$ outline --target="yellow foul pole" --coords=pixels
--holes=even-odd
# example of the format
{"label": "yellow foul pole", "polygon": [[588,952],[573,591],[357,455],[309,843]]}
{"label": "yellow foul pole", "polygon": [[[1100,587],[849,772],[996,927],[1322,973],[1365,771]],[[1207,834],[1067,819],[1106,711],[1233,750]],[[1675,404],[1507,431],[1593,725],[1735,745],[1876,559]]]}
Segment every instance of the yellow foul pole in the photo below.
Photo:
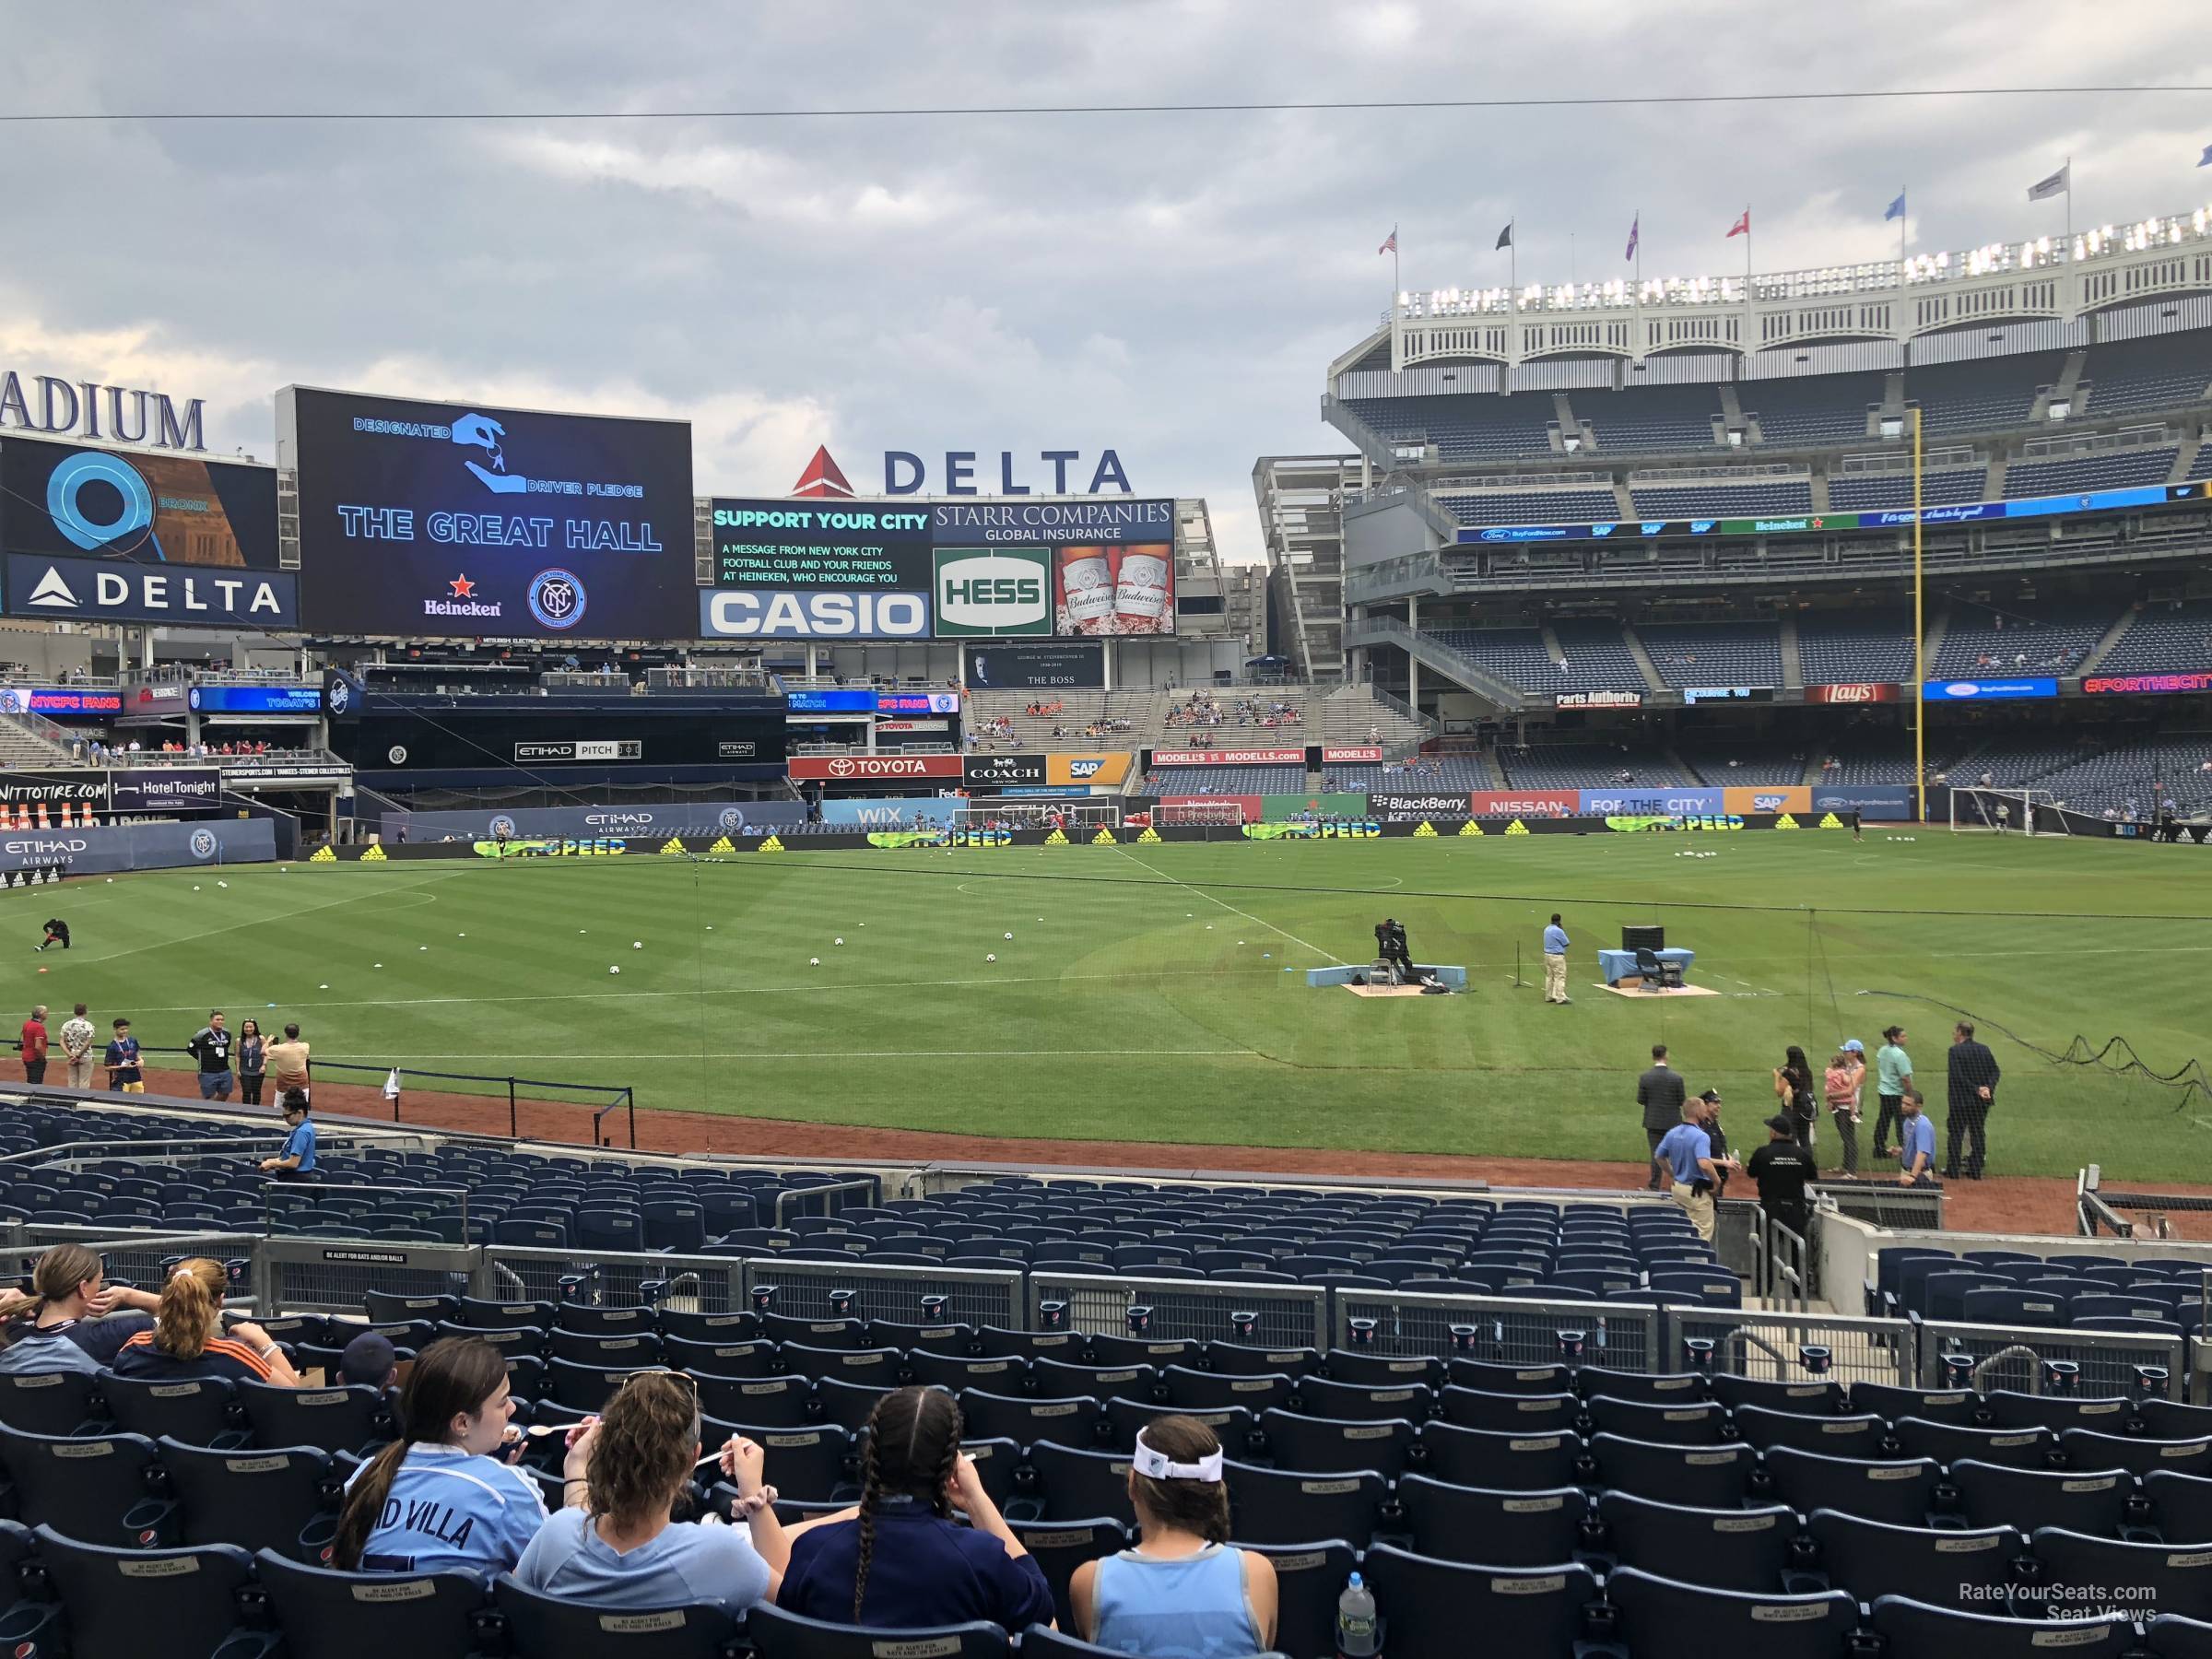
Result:
{"label": "yellow foul pole", "polygon": [[1925,665],[1924,660],[1924,596],[1923,554],[1923,453],[1921,409],[1916,406],[1912,408],[1913,465],[1913,524],[1912,528],[1914,640],[1913,650],[1916,818],[1924,823],[1927,818],[1924,714]]}

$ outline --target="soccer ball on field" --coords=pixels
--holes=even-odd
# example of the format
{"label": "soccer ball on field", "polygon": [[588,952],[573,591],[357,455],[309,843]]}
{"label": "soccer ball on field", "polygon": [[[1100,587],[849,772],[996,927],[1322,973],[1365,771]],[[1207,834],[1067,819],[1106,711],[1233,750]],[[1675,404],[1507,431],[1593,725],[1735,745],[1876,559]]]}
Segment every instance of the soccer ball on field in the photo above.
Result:
{"label": "soccer ball on field", "polygon": [[618,967],[611,964],[608,971],[610,974],[618,974],[620,971]]}
{"label": "soccer ball on field", "polygon": [[833,939],[833,946],[841,947],[844,945],[844,941],[841,935]]}
{"label": "soccer ball on field", "polygon": [[641,941],[633,941],[632,949],[642,949],[642,945]]}
{"label": "soccer ball on field", "polygon": [[820,959],[815,957],[809,959],[809,965],[817,967],[820,966]]}
{"label": "soccer ball on field", "polygon": [[1014,936],[1009,930],[1003,935],[1004,939],[1010,942]]}
{"label": "soccer ball on field", "polygon": [[994,963],[997,960],[994,953],[986,953],[986,963]]}

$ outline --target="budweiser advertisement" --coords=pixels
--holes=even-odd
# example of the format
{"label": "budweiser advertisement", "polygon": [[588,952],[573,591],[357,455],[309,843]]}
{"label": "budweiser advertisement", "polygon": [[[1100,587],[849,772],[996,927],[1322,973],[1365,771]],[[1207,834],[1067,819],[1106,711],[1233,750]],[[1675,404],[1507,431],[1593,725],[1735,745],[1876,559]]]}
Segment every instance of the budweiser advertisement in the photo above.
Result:
{"label": "budweiser advertisement", "polygon": [[1151,759],[1152,766],[1275,765],[1303,765],[1306,752],[1301,748],[1253,749],[1154,750]]}
{"label": "budweiser advertisement", "polygon": [[1643,700],[1641,693],[1629,690],[1598,689],[1556,693],[1554,700],[1555,707],[1562,710],[1583,709],[1640,709]]}
{"label": "budweiser advertisement", "polygon": [[1806,688],[1806,701],[1816,704],[1865,704],[1899,701],[1900,688],[1894,683],[1859,682],[1810,685]]}
{"label": "budweiser advertisement", "polygon": [[795,781],[872,782],[925,778],[956,781],[962,776],[962,759],[957,755],[840,755],[832,756],[793,757],[788,762],[788,775]]}
{"label": "budweiser advertisement", "polygon": [[1369,763],[1381,762],[1384,758],[1384,750],[1380,746],[1355,746],[1351,747],[1324,747],[1322,753],[1323,764],[1349,763]]}
{"label": "budweiser advertisement", "polygon": [[1476,792],[1469,797],[1471,812],[1477,817],[1532,818],[1566,818],[1575,816],[1582,810],[1581,791],[1523,791],[1519,792]]}

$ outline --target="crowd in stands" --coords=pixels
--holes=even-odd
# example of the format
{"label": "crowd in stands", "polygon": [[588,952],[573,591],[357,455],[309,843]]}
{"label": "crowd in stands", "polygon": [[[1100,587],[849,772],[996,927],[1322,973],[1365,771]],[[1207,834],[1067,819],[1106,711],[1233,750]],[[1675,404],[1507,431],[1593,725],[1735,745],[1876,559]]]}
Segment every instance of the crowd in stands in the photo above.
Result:
{"label": "crowd in stands", "polygon": [[1194,692],[1188,700],[1167,712],[1165,723],[1170,728],[1270,727],[1302,724],[1303,714],[1297,705],[1282,700],[1238,699],[1225,707],[1209,693]]}
{"label": "crowd in stands", "polygon": [[1012,750],[1023,747],[1023,740],[1009,716],[997,716],[977,721],[970,725],[966,735],[966,745],[970,749],[987,748],[999,745]]}
{"label": "crowd in stands", "polygon": [[1078,732],[1076,728],[1054,725],[1049,735],[1055,739],[1073,738],[1078,736],[1094,739],[1133,733],[1135,729],[1135,723],[1125,716],[1104,716],[1088,724]]}
{"label": "crowd in stands", "polygon": [[1048,703],[1033,700],[1025,707],[1025,714],[1033,717],[1041,717],[1060,714],[1065,711],[1065,700],[1055,700]]}

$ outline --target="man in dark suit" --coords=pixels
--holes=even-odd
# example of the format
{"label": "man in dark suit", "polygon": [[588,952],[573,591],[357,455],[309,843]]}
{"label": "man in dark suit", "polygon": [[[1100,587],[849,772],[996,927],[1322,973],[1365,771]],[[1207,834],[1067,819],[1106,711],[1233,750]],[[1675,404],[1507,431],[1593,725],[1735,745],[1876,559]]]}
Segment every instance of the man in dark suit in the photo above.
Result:
{"label": "man in dark suit", "polygon": [[1659,1140],[1682,1121],[1687,1088],[1681,1077],[1669,1066],[1667,1047],[1663,1043],[1652,1047],[1653,1066],[1639,1077],[1636,1098],[1641,1112],[1652,1160],[1646,1190],[1665,1190],[1665,1177],[1656,1158]]}
{"label": "man in dark suit", "polygon": [[1947,1130],[1947,1152],[1944,1179],[1958,1179],[1961,1173],[1960,1157],[1962,1138],[1967,1142],[1967,1159],[1963,1171],[1965,1179],[1981,1180],[1985,1158],[1985,1124],[2001,1073],[1990,1048],[1976,1040],[1973,1024],[1961,1020],[1954,1028],[1954,1041],[1948,1052]]}

